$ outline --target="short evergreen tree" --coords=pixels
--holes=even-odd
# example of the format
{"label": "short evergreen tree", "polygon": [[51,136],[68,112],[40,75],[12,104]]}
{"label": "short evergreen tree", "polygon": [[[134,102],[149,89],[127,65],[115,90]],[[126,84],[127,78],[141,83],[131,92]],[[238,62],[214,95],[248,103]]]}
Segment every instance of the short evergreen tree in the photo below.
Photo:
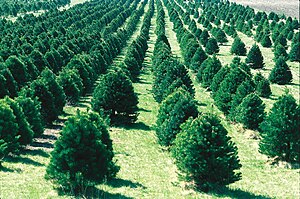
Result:
{"label": "short evergreen tree", "polygon": [[268,48],[272,46],[272,42],[269,36],[270,35],[267,35],[265,34],[262,39],[261,41],[261,45],[264,47]]}
{"label": "short evergreen tree", "polygon": [[247,53],[244,42],[238,37],[235,37],[234,41],[231,47],[231,51],[230,49],[231,54],[236,54],[234,55],[242,56],[246,55],[246,51]]}
{"label": "short evergreen tree", "polygon": [[217,41],[220,43],[224,43],[229,41],[228,40],[225,33],[222,29],[218,29],[218,31],[217,31],[215,36]]}
{"label": "short evergreen tree", "polygon": [[300,62],[300,42],[299,42],[292,44],[291,51],[290,49],[289,56],[289,60],[293,62],[295,61]]}
{"label": "short evergreen tree", "polygon": [[288,59],[288,55],[285,49],[281,44],[277,44],[275,47],[274,54],[274,61],[276,61],[279,57],[283,57],[286,61]]}
{"label": "short evergreen tree", "polygon": [[271,91],[269,79],[268,81],[261,73],[257,73],[254,78],[255,88],[256,86],[255,91],[260,97],[264,97],[268,98],[272,93]]}
{"label": "short evergreen tree", "polygon": [[236,121],[241,123],[247,128],[256,130],[263,121],[265,118],[265,113],[264,108],[265,110],[265,104],[263,104],[263,102],[256,94],[252,93],[252,94],[247,95],[243,100],[241,104],[236,108]]}
{"label": "short evergreen tree", "polygon": [[220,84],[224,79],[225,76],[229,73],[230,69],[228,66],[223,66],[225,67],[221,67],[221,68],[214,76],[211,83],[210,88],[211,89],[213,93],[217,92],[217,91],[219,88]]}
{"label": "short evergreen tree", "polygon": [[286,64],[285,59],[284,57],[279,57],[276,61],[275,65],[271,72],[269,76],[269,80],[273,83],[276,83],[282,85],[289,83],[292,81],[292,74],[290,69],[288,65]]}
{"label": "short evergreen tree", "polygon": [[220,50],[216,39],[214,38],[210,38],[207,42],[205,50],[207,54],[208,53],[210,55],[220,52],[218,51]]}
{"label": "short evergreen tree", "polygon": [[179,88],[173,93],[168,96],[161,104],[158,113],[156,124],[156,132],[158,139],[159,143],[164,146],[171,146],[177,134],[180,130],[180,125],[184,122],[190,117],[196,118],[198,114],[196,103],[193,98],[185,89]]}
{"label": "short evergreen tree", "polygon": [[30,125],[35,137],[42,135],[44,131],[43,123],[41,113],[41,105],[37,98],[32,98],[19,95],[16,99],[16,101],[22,109],[25,117],[29,124]]}
{"label": "short evergreen tree", "polygon": [[106,126],[102,118],[96,113],[79,113],[78,110],[77,115],[69,118],[61,132],[61,135],[56,142],[53,152],[51,154],[51,159],[46,171],[46,179],[52,180],[55,184],[60,186],[63,191],[71,191],[76,194],[83,193],[86,187],[95,185],[104,181],[104,180],[115,176],[119,169],[115,164],[113,160],[114,155],[112,147],[112,140],[111,140]]}
{"label": "short evergreen tree", "polygon": [[201,46],[200,45],[192,58],[190,68],[191,66],[191,69],[195,72],[197,72],[201,65],[208,57],[204,50],[203,50]]}
{"label": "short evergreen tree", "polygon": [[263,57],[258,45],[254,44],[250,50],[248,54],[246,59],[246,63],[253,69],[260,69],[264,67]]}
{"label": "short evergreen tree", "polygon": [[261,125],[262,132],[261,133],[262,139],[259,144],[259,148],[260,152],[272,157],[279,156],[283,161],[294,162],[300,162],[300,136],[299,132],[300,110],[299,105],[297,105],[296,100],[289,94],[285,94],[278,99],[274,104],[265,120]]}
{"label": "short evergreen tree", "polygon": [[137,117],[137,113],[138,107],[137,109],[138,100],[137,96],[134,92],[131,80],[120,70],[112,71],[104,75],[100,78],[99,83],[95,90],[93,94],[92,103],[93,110],[99,112],[103,109],[105,113],[109,115],[112,123],[131,123],[136,121]]}
{"label": "short evergreen tree", "polygon": [[174,141],[174,145],[172,149],[172,154],[180,171],[184,173],[187,180],[193,180],[200,189],[204,191],[208,191],[212,189],[217,185],[222,186],[232,183],[241,179],[241,173],[236,171],[242,167],[239,161],[237,148],[230,138],[226,129],[222,125],[220,121],[216,116],[210,115],[202,115],[193,120],[191,118],[181,126],[181,130]]}

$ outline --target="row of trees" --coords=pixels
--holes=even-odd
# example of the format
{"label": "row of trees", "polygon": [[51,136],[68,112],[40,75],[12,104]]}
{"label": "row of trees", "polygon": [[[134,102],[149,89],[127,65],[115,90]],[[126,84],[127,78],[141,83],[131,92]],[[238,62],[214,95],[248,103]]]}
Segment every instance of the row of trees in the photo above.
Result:
{"label": "row of trees", "polygon": [[[172,57],[171,48],[165,33],[165,15],[163,7],[160,1],[157,1],[157,10],[158,10],[156,35],[158,35],[155,45],[152,61],[153,72],[155,76],[155,80],[153,84],[154,97],[157,99],[158,93],[163,93],[163,97],[161,101],[156,100],[160,103],[156,125],[156,133],[160,144],[170,149],[178,167],[187,179],[194,181],[199,188],[204,191],[208,191],[217,185],[226,185],[231,183],[240,179],[241,175],[235,171],[241,167],[237,155],[237,149],[228,136],[225,128],[220,124],[220,120],[215,116],[212,115],[200,114],[197,109],[197,104],[194,98],[194,92],[189,92],[193,87],[186,69],[184,65]],[[176,79],[170,80],[169,75],[173,70],[184,71],[176,74]],[[189,84],[182,83],[187,79]],[[162,78],[159,76],[163,76],[167,81]],[[160,90],[157,88],[164,88]]]}

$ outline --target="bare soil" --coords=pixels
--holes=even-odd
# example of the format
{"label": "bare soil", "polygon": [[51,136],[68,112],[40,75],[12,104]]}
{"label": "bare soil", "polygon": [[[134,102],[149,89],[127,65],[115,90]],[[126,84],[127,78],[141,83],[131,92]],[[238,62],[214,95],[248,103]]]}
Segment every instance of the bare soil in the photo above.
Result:
{"label": "bare soil", "polygon": [[278,14],[285,14],[286,16],[297,17],[295,18],[299,19],[299,1],[297,0],[230,0],[230,1],[238,3],[238,4],[247,5],[255,9],[263,11],[270,12],[272,11]]}

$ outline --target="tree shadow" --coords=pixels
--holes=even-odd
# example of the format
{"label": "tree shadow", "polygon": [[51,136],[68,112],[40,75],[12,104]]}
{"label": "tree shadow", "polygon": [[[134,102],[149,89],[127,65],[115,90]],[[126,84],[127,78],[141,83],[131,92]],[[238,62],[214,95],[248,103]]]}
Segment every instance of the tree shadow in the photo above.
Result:
{"label": "tree shadow", "polygon": [[40,138],[48,140],[53,140],[54,141],[58,139],[57,136],[49,134],[43,134],[37,138]]}
{"label": "tree shadow", "polygon": [[122,125],[118,125],[118,127],[123,128],[127,130],[141,130],[148,131],[152,129],[149,126],[142,122],[137,122],[137,123]]}
{"label": "tree shadow", "polygon": [[141,184],[137,182],[131,182],[133,181],[118,178],[117,179],[113,179],[108,181],[109,182],[106,182],[107,185],[112,187],[115,188],[127,187],[134,188],[139,188],[146,189],[146,187]]}
{"label": "tree shadow", "polygon": [[9,156],[4,159],[5,162],[14,163],[22,163],[27,165],[40,166],[45,166],[45,165],[41,163],[26,157],[17,156],[15,157]]}
{"label": "tree shadow", "polygon": [[49,153],[48,153],[41,149],[24,149],[20,154],[24,155],[39,156],[47,158],[50,157]]}
{"label": "tree shadow", "polygon": [[197,101],[196,100],[196,105],[204,107],[208,106],[207,105],[207,104]]}
{"label": "tree shadow", "polygon": [[15,172],[20,173],[23,171],[20,169],[13,169],[5,167],[2,165],[0,167],[0,171],[5,173],[8,172]]}
{"label": "tree shadow", "polygon": [[34,147],[38,147],[50,149],[54,148],[54,145],[52,143],[44,142],[39,142],[35,141],[31,143],[31,146]]}
{"label": "tree shadow", "polygon": [[215,190],[216,191],[209,192],[220,197],[229,197],[235,199],[245,198],[250,199],[271,199],[270,197],[262,195],[257,195],[253,193],[248,192],[240,189],[233,189],[226,187],[220,187]]}
{"label": "tree shadow", "polygon": [[145,112],[151,112],[151,111],[143,108],[139,108],[138,111]]}

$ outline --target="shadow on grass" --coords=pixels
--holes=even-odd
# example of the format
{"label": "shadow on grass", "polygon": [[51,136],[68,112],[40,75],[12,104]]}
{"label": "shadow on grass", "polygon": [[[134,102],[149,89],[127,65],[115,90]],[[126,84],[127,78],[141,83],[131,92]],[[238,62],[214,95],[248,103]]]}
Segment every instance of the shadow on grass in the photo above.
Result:
{"label": "shadow on grass", "polygon": [[139,187],[143,189],[146,189],[146,187],[141,184],[137,182],[133,182],[129,180],[121,179],[117,178],[119,179],[113,179],[109,181],[106,183],[107,185],[112,187],[115,188],[127,187],[134,188],[139,188]]}
{"label": "shadow on grass", "polygon": [[50,149],[54,148],[54,145],[52,143],[44,142],[39,142],[35,141],[30,145],[33,147],[38,147]]}
{"label": "shadow on grass", "polygon": [[138,111],[145,112],[151,112],[151,111],[143,108],[139,108]]}
{"label": "shadow on grass", "polygon": [[41,149],[25,149],[20,153],[23,155],[39,156],[47,158],[48,157],[50,157],[49,153],[48,153]]}
{"label": "shadow on grass", "polygon": [[0,171],[3,172],[13,172],[22,173],[22,170],[20,169],[13,169],[5,167],[2,165],[0,165]]}
{"label": "shadow on grass", "polygon": [[137,123],[122,125],[118,125],[118,127],[123,128],[127,130],[141,130],[148,131],[152,129],[149,127],[149,126],[142,122],[137,122]]}
{"label": "shadow on grass", "polygon": [[26,157],[17,156],[15,157],[9,156],[4,159],[5,162],[14,163],[20,163],[28,165],[39,166],[45,166],[45,165],[41,163]]}
{"label": "shadow on grass", "polygon": [[233,189],[226,187],[221,187],[216,190],[209,193],[216,195],[220,197],[228,197],[236,199],[244,198],[251,199],[271,199],[270,197],[262,195],[257,195],[253,193],[248,192],[240,189]]}
{"label": "shadow on grass", "polygon": [[88,187],[84,192],[83,194],[77,194],[75,195],[71,193],[67,193],[61,190],[58,190],[58,194],[61,196],[65,195],[69,196],[73,196],[76,198],[89,198],[114,199],[134,199],[131,197],[125,196],[121,194],[117,193],[112,193],[106,192],[95,187]]}
{"label": "shadow on grass", "polygon": [[48,140],[54,140],[54,141],[58,139],[56,135],[46,134],[43,134],[37,138],[40,138]]}
{"label": "shadow on grass", "polygon": [[203,107],[206,107],[207,105],[207,104],[199,102],[200,101],[196,101],[196,105]]}

